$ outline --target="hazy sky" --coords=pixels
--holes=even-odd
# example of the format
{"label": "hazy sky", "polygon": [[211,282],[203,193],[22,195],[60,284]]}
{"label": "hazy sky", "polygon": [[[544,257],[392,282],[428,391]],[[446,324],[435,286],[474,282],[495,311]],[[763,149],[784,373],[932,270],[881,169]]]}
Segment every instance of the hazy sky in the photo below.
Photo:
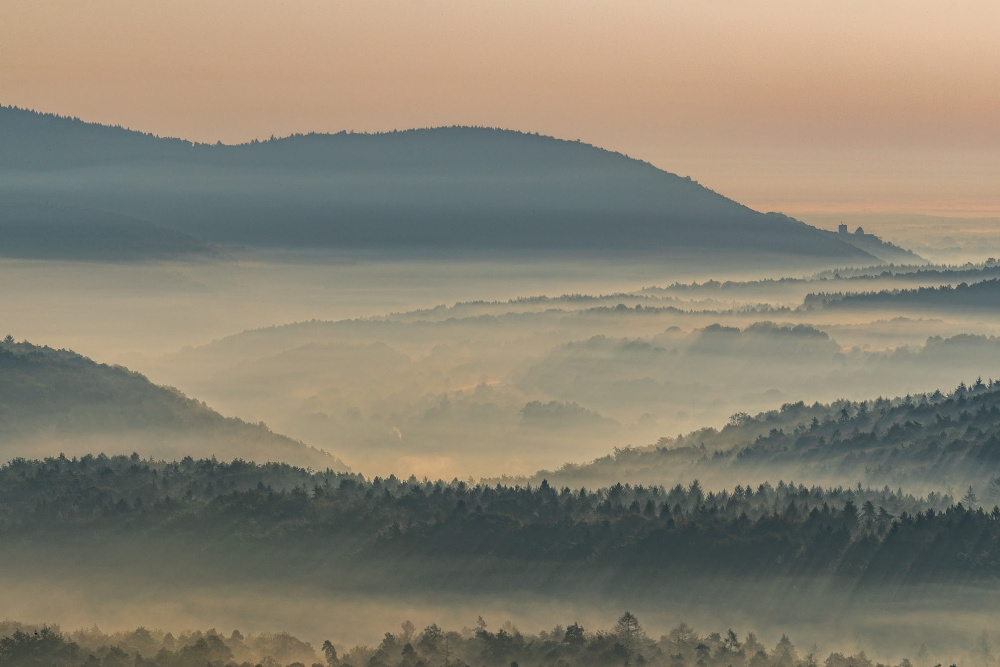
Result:
{"label": "hazy sky", "polygon": [[233,142],[306,131],[375,130],[458,124],[499,126],[577,139],[624,152],[695,179],[755,208],[793,212],[828,210],[1000,213],[1000,1],[901,0],[816,2],[797,0],[666,0],[599,2],[588,0],[431,0],[342,2],[333,0],[0,0],[0,102],[197,140]]}

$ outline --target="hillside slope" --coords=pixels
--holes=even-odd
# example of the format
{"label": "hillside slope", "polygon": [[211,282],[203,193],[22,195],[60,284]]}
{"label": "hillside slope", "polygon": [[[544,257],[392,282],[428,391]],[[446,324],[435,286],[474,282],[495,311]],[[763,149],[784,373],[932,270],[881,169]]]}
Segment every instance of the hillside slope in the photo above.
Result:
{"label": "hillside slope", "polygon": [[737,412],[723,429],[706,428],[646,447],[617,449],[615,453],[582,465],[569,464],[556,471],[540,471],[530,480],[536,484],[545,479],[556,485],[600,485],[623,479],[634,483],[671,485],[695,478],[714,486],[792,479],[802,483],[847,485],[860,484],[962,494],[969,490],[986,504],[1000,503],[1000,382],[977,380],[972,386],[960,385],[950,395],[937,391],[926,394],[855,402],[842,400],[827,404],[786,403],[779,408],[753,416]]}
{"label": "hillside slope", "polygon": [[314,468],[345,470],[346,466],[334,456],[268,430],[265,426],[224,417],[200,402],[185,397],[177,391],[152,384],[146,377],[121,367],[103,365],[70,351],[36,346],[26,342],[15,343],[9,339],[0,343],[0,459],[42,454],[131,453],[167,458],[190,456],[216,456],[223,460],[238,458],[261,461],[281,461]]}
{"label": "hillside slope", "polygon": [[790,257],[846,263],[871,262],[874,256],[834,236],[780,214],[760,214],[692,181],[631,158],[581,143],[510,131],[467,127],[441,128],[377,134],[302,135],[235,146],[202,145],[11,108],[0,108],[0,201],[58,204],[127,215],[211,242],[258,246],[481,251],[524,250],[586,252],[697,252]]}

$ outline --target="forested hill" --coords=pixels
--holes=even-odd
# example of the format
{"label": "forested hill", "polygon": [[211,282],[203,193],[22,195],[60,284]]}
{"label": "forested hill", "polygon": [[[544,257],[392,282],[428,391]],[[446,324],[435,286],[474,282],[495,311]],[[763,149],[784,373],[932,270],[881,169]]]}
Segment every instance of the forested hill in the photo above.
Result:
{"label": "forested hill", "polygon": [[154,385],[144,376],[126,369],[97,363],[74,352],[38,346],[25,342],[16,343],[10,338],[0,343],[0,458],[61,452],[81,454],[104,451],[110,453],[133,452],[176,458],[186,455],[285,461],[321,469],[329,467],[342,470],[347,468],[336,457],[270,431],[264,426],[224,417],[203,404],[170,389]]}
{"label": "forested hill", "polygon": [[[604,585],[661,591],[695,578],[839,578],[875,586],[924,580],[994,583],[1000,556],[1000,509],[989,510],[933,493],[925,498],[887,489],[811,487],[780,483],[708,493],[696,482],[671,489],[617,484],[601,490],[556,488],[546,483],[533,487],[514,487],[360,477],[329,472],[314,474],[284,466],[190,460],[164,464],[127,456],[16,460],[0,468],[0,557],[20,569],[31,569],[23,554],[37,551],[52,568],[87,563],[91,576],[114,568],[179,583],[192,577],[233,582],[256,580],[389,591],[404,583],[411,590],[438,589],[510,592],[542,585],[551,594],[576,592],[583,580],[593,595]],[[68,539],[74,542],[70,562],[52,565]],[[7,549],[23,555],[13,563]]]}
{"label": "forested hill", "polygon": [[[557,484],[604,484],[616,479],[668,484],[684,479],[698,478],[722,484],[793,476],[805,482],[843,484],[861,483],[914,489],[965,490],[971,485],[983,502],[1000,502],[1000,382],[976,380],[971,386],[961,385],[948,395],[938,391],[928,394],[855,402],[843,400],[828,404],[789,403],[755,416],[737,413],[723,429],[707,428],[674,438],[663,438],[654,446],[617,449],[615,453],[583,465],[569,464],[556,471],[541,471],[533,481],[545,478]],[[948,341],[931,340],[928,345],[942,345]]]}
{"label": "forested hill", "polygon": [[874,256],[832,235],[779,214],[760,214],[692,181],[631,158],[582,143],[505,130],[459,127],[372,134],[310,134],[233,146],[195,144],[13,108],[0,108],[0,174],[0,201],[55,204],[128,215],[211,242],[273,246],[496,251],[506,249],[656,252],[679,250],[777,256],[830,263],[870,263]]}

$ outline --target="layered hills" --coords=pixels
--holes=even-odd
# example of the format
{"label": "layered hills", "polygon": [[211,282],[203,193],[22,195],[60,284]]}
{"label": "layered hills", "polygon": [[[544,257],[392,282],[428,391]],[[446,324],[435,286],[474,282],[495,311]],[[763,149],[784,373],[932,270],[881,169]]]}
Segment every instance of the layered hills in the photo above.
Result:
{"label": "layered hills", "polygon": [[[623,155],[582,143],[511,131],[466,126],[374,134],[309,134],[233,146],[198,144],[7,107],[0,109],[0,199],[26,207],[44,204],[135,218],[150,226],[212,243],[256,246],[425,251],[561,251],[582,253],[729,253],[748,258],[781,257],[832,263],[871,263],[881,246],[870,238],[866,248],[782,215],[756,212],[694,182]],[[23,208],[4,211],[0,224],[13,224]],[[95,226],[94,234],[108,234],[106,227]]]}
{"label": "layered hills", "polygon": [[[689,592],[696,579],[749,583],[765,577],[788,584],[829,579],[880,586],[922,582],[929,575],[940,581],[995,583],[995,567],[1000,554],[1000,510],[979,506],[971,490],[957,505],[953,494],[929,493],[924,497],[886,487],[823,487],[781,482],[709,491],[696,480],[685,486],[666,487],[619,483],[598,489],[549,484],[520,486],[373,478],[331,472],[313,473],[285,466],[189,460],[169,464],[127,456],[17,460],[0,467],[0,559],[10,554],[7,543],[49,554],[71,536],[81,536],[71,558],[87,560],[185,583],[223,580],[235,585],[265,576],[270,580],[335,590],[394,590],[399,586],[484,594],[543,588],[552,594],[572,594],[586,580],[591,591]],[[30,572],[34,565],[21,562],[19,569]],[[923,462],[924,451],[917,451],[913,460]]]}
{"label": "layered hills", "polygon": [[[620,481],[601,487],[582,484],[561,471],[532,484],[447,482],[310,471],[286,465],[187,459],[170,463],[133,456],[48,457],[36,460],[17,459],[0,466],[0,554],[6,581],[47,594],[55,576],[92,592],[115,591],[99,598],[117,606],[173,604],[224,592],[239,606],[259,598],[276,607],[298,607],[303,598],[347,600],[356,615],[365,596],[383,595],[399,606],[413,597],[452,604],[463,599],[565,600],[582,606],[592,598],[649,608],[668,599],[675,609],[723,614],[739,598],[760,624],[792,618],[807,624],[825,621],[831,607],[862,618],[884,611],[886,598],[919,614],[952,603],[990,613],[1000,555],[1000,508],[994,508],[1000,477],[986,478],[997,462],[997,385],[978,382],[950,393],[830,406],[796,404],[756,417],[737,414],[728,430],[703,432],[643,452],[652,459],[687,446],[694,462],[674,459],[689,482],[683,484],[637,483],[636,468],[612,471]],[[906,474],[907,491],[863,483],[829,486],[780,481],[784,462],[816,463],[853,480],[864,463],[888,462]],[[709,471],[713,458],[737,472],[740,457],[768,466],[770,483],[723,485],[701,483],[691,475]],[[960,480],[966,491],[910,491],[923,475],[947,485]],[[919,634],[920,620],[909,620],[907,634]],[[732,453],[715,454],[720,445],[733,441]]]}

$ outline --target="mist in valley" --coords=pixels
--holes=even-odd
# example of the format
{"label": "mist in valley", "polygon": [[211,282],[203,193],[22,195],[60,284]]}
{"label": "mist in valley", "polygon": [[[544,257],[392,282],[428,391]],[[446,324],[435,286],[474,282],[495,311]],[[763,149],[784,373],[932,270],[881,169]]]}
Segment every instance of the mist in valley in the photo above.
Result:
{"label": "mist in valley", "polygon": [[854,274],[847,270],[795,276],[793,280],[712,270],[614,262],[529,261],[472,263],[312,256],[310,261],[253,256],[238,258],[143,264],[55,263],[4,260],[11,287],[3,296],[5,311],[23,324],[12,332],[16,338],[84,353],[99,362],[123,364],[222,412],[324,449],[363,473],[453,478],[519,475],[602,456],[613,447],[640,446],[706,426],[724,426],[733,413],[770,410],[788,402],[874,399],[944,389],[991,375],[991,360],[1000,355],[1000,322],[986,309],[895,306],[885,300],[876,308],[815,307],[817,295],[908,289],[993,279],[994,266],[876,268]]}
{"label": "mist in valley", "polygon": [[[1000,359],[1000,323],[988,306],[893,304],[899,290],[992,281],[994,263],[829,269],[782,280],[783,275],[612,262],[433,262],[411,259],[245,254],[221,258],[135,263],[3,261],[14,288],[4,293],[6,311],[19,323],[5,349],[16,359],[43,359],[62,400],[77,404],[62,418],[69,435],[35,427],[9,371],[6,402],[8,457],[82,456],[96,452],[178,460],[184,456],[283,461],[319,469],[342,464],[366,478],[430,479],[597,489],[623,483],[685,488],[697,478],[707,493],[792,481],[822,488],[905,488],[919,504],[891,510],[892,521],[931,504],[941,513],[973,486],[984,512],[992,508],[994,471],[975,458],[991,429],[945,469],[916,457],[873,472],[888,450],[876,439],[856,463],[791,451],[786,443],[819,416],[821,434],[880,431],[857,411],[905,410],[906,395],[933,405],[918,417],[885,415],[886,424],[954,415],[940,433],[963,433],[962,408],[938,406],[963,382],[971,401],[992,401],[992,389],[977,395]],[[372,559],[363,539],[343,553],[369,553],[369,563],[337,564],[332,551],[299,545],[288,534],[250,559],[235,554],[249,545],[212,532],[161,533],[139,519],[137,539],[106,532],[117,520],[79,534],[69,554],[51,547],[61,530],[50,529],[7,548],[2,616],[30,623],[56,623],[66,631],[98,625],[106,632],[131,630],[136,624],[173,631],[232,627],[249,634],[287,630],[311,645],[321,663],[320,643],[331,638],[343,653],[359,642],[375,649],[402,620],[453,628],[473,627],[478,615],[527,630],[577,622],[588,628],[610,627],[624,608],[637,613],[653,637],[685,622],[705,631],[751,630],[771,645],[786,633],[800,651],[867,653],[887,662],[923,656],[981,656],[982,633],[995,625],[990,604],[994,584],[905,581],[877,585],[836,573],[811,576],[770,573],[763,579],[702,571],[640,580],[611,568],[555,577],[555,563],[534,563],[513,579],[494,563],[473,559],[447,574],[424,557]],[[225,446],[200,433],[157,435],[134,416],[158,414],[153,402],[115,413],[91,397],[103,381],[73,355],[36,352],[32,344],[71,348],[100,362],[125,363],[153,401],[188,401],[243,424],[330,453],[329,463],[266,444],[254,450],[234,434]],[[830,306],[810,295],[884,292],[885,307]],[[758,462],[736,455],[763,437],[773,453]],[[266,482],[268,489],[313,493],[313,482]],[[121,413],[133,421],[130,432],[107,415]],[[151,512],[126,499],[128,512]],[[128,496],[109,491],[111,506]],[[916,433],[899,442],[919,445]]]}
{"label": "mist in valley", "polygon": [[[1000,321],[989,310],[950,306],[936,309],[887,302],[875,308],[815,307],[817,295],[920,288],[940,283],[978,280],[989,286],[994,267],[875,269],[853,276],[797,277],[795,281],[730,279],[725,283],[669,276],[666,268],[653,267],[662,277],[654,283],[628,282],[629,266],[612,285],[617,290],[594,290],[602,276],[585,280],[583,263],[535,265],[533,276],[522,265],[319,265],[303,270],[302,279],[317,280],[296,292],[296,283],[264,286],[268,273],[261,270],[261,288],[274,290],[275,303],[288,296],[287,309],[308,308],[311,294],[333,316],[229,332],[214,339],[209,325],[199,343],[190,344],[199,328],[174,334],[189,344],[165,352],[151,348],[110,357],[229,415],[266,424],[273,430],[329,451],[362,473],[453,478],[524,474],[606,454],[611,448],[656,443],[660,439],[708,426],[723,427],[734,413],[771,410],[787,402],[852,401],[954,389],[960,382],[989,379],[1000,352]],[[171,298],[179,323],[204,311],[206,301],[221,304],[215,316],[222,320],[226,291]],[[435,286],[447,282],[455,291],[482,289],[497,296],[433,305]],[[550,295],[517,293],[531,279],[554,290]],[[590,273],[615,272],[617,264],[600,265]],[[315,286],[322,277],[333,285],[327,293]],[[392,288],[401,279],[409,287],[401,293]],[[101,313],[103,297],[87,310]]]}
{"label": "mist in valley", "polygon": [[693,180],[609,149],[533,133],[465,126],[371,133],[300,134],[234,145],[195,143],[3,105],[0,115],[0,445],[0,665],[78,667],[343,667],[643,665],[670,667],[929,667],[947,663],[997,666],[1000,547],[1000,265],[994,218],[945,218],[904,214],[786,215],[752,209]]}
{"label": "mist in valley", "polygon": [[[774,599],[771,586],[714,588],[707,581],[698,594],[677,594],[691,601],[639,603],[624,596],[594,604],[590,596],[554,599],[526,594],[513,599],[478,596],[333,595],[295,588],[278,593],[261,586],[251,590],[205,585],[196,598],[142,582],[148,594],[134,601],[114,588],[67,583],[66,593],[57,599],[34,595],[18,581],[3,581],[10,596],[4,607],[17,610],[20,618],[43,619],[98,656],[102,647],[118,646],[129,655],[157,656],[161,643],[142,644],[129,636],[138,626],[160,636],[171,633],[174,652],[213,632],[228,641],[235,630],[240,637],[260,636],[263,641],[245,641],[245,649],[206,658],[260,663],[269,658],[280,664],[327,664],[322,647],[328,639],[346,664],[366,662],[391,633],[399,644],[383,659],[395,666],[404,644],[411,643],[422,655],[443,661],[444,647],[419,646],[421,635],[432,626],[451,634],[451,659],[461,655],[462,638],[469,642],[470,663],[503,664],[475,640],[478,619],[483,618],[491,634],[503,630],[538,649],[569,648],[563,641],[566,627],[578,623],[590,636],[600,632],[612,634],[603,650],[613,649],[615,621],[626,608],[636,615],[650,641],[661,641],[679,631],[696,633],[701,637],[734,631],[742,644],[750,633],[769,655],[783,637],[789,638],[800,658],[811,654],[821,663],[831,654],[854,657],[863,652],[872,663],[897,664],[907,659],[913,664],[936,664],[944,660],[966,664],[987,664],[996,649],[996,617],[991,595],[980,590],[924,587],[872,603],[864,610],[826,589],[799,588],[798,595],[818,598],[811,609],[788,599]],[[714,658],[717,648],[705,640],[692,642],[689,660],[697,660],[696,644],[708,644]],[[554,634],[549,646],[531,637],[540,631]],[[103,596],[115,596],[120,603],[108,606],[97,601]],[[651,661],[662,660],[656,651],[640,650]],[[594,664],[607,664],[599,653],[588,658]],[[28,632],[45,624],[39,621],[26,623]],[[740,659],[723,653],[718,664]],[[417,628],[410,638],[405,637],[407,623]],[[770,599],[769,605],[755,605],[754,599]],[[295,642],[280,636],[287,628]],[[864,664],[864,659],[853,658],[851,664]],[[3,631],[13,632],[8,621]]]}

